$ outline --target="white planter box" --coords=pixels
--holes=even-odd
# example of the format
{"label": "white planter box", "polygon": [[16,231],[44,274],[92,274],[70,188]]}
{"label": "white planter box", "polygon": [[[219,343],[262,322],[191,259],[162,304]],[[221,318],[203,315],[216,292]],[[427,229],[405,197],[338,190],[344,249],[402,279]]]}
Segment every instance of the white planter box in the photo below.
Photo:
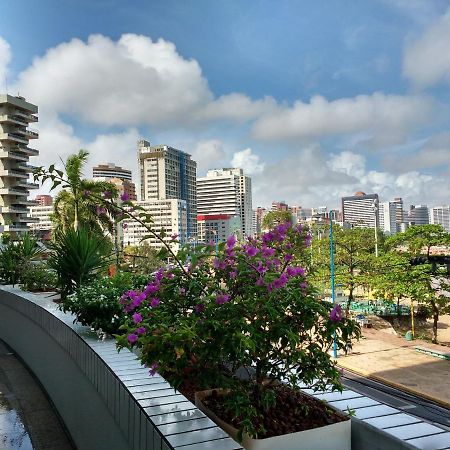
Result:
{"label": "white planter box", "polygon": [[[322,427],[288,434],[262,439],[253,439],[244,434],[243,440],[240,444],[247,450],[351,450],[351,421],[349,417],[349,420],[344,421]],[[195,393],[195,405],[233,438],[237,441],[238,430],[218,417],[203,404],[202,400],[210,395],[212,390]]]}

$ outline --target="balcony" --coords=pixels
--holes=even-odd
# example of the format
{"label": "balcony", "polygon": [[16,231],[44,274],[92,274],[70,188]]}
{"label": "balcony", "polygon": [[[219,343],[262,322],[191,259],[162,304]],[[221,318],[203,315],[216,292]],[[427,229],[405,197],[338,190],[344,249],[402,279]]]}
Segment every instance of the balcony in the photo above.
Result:
{"label": "balcony", "polygon": [[11,141],[20,143],[24,144],[28,144],[28,138],[23,135],[15,133],[9,132],[4,132],[0,134],[0,141]]}
{"label": "balcony", "polygon": [[17,233],[26,232],[30,231],[28,227],[22,223],[11,223],[13,224],[4,225],[0,225],[0,233],[5,232],[15,232]]}
{"label": "balcony", "polygon": [[27,172],[33,172],[36,168],[37,167],[32,165],[26,164],[20,164],[19,163],[18,168]]}
{"label": "balcony", "polygon": [[38,156],[39,154],[39,150],[33,148],[27,147],[23,147],[19,146],[18,149],[19,151],[24,153],[29,156]]}
{"label": "balcony", "polygon": [[[26,207],[39,206],[39,202],[35,200],[29,200],[25,197],[19,198],[21,197],[12,200],[12,202],[13,205],[25,205]],[[25,196],[29,193],[25,193],[24,196]]]}
{"label": "balcony", "polygon": [[29,158],[25,155],[18,151],[12,150],[7,151],[3,150],[0,150],[0,159],[4,159],[6,158],[13,159],[18,161],[27,162]]}
{"label": "balcony", "polygon": [[[39,184],[27,182],[23,181],[24,182],[19,182],[18,181],[17,186],[20,187],[28,189],[37,189],[40,187]],[[28,179],[28,174],[27,177]]]}
{"label": "balcony", "polygon": [[39,136],[38,132],[34,130],[27,129],[26,131],[25,129],[25,135],[30,139],[37,139]]}
{"label": "balcony", "polygon": [[5,169],[2,171],[0,171],[0,176],[2,177],[19,178],[28,179],[28,173],[17,170],[11,169]]}
{"label": "balcony", "polygon": [[[15,220],[20,223],[37,223],[39,222],[39,218],[35,217],[27,216],[24,215],[19,217]],[[28,213],[28,210],[24,210],[26,211],[19,211],[22,213]]]}
{"label": "balcony", "polygon": [[0,206],[0,214],[13,213],[22,214],[26,214],[28,213],[28,209],[26,207],[22,206],[19,206],[11,205],[9,206]]}
{"label": "balcony", "polygon": [[17,186],[6,186],[1,188],[0,189],[0,195],[9,195],[24,196],[28,196],[28,192],[17,188]]}
{"label": "balcony", "polygon": [[29,123],[34,122],[32,123],[38,122],[38,117],[34,115],[26,113],[20,112],[21,111],[16,111],[14,114],[14,116],[20,117],[21,119],[25,120]]}
{"label": "balcony", "polygon": [[17,115],[3,114],[4,115],[0,115],[0,123],[9,123],[24,126],[28,126],[28,122],[23,118]]}

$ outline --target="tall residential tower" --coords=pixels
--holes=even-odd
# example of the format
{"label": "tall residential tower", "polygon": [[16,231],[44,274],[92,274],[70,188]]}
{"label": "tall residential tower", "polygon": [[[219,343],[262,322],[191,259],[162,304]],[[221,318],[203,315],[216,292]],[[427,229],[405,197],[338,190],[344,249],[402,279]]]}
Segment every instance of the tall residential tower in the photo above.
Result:
{"label": "tall residential tower", "polygon": [[201,177],[197,179],[197,206],[199,215],[222,214],[226,214],[232,216],[239,216],[241,220],[243,237],[250,236],[253,234],[252,223],[252,199],[251,178],[244,175],[243,170],[239,168],[222,168],[208,171],[206,177]]}
{"label": "tall residential tower", "polygon": [[197,233],[197,202],[196,179],[196,162],[192,160],[190,155],[182,151],[166,145],[151,146],[149,142],[145,140],[138,140],[138,158],[140,173],[140,183],[141,201],[162,200],[177,199],[186,201],[187,231],[186,229],[187,238],[195,238]]}
{"label": "tall residential tower", "polygon": [[0,99],[0,233],[5,232],[22,233],[28,231],[28,223],[38,221],[27,215],[28,211],[27,207],[38,203],[28,199],[30,189],[38,188],[39,185],[29,182],[29,174],[33,170],[33,166],[28,165],[29,157],[39,155],[38,150],[28,147],[29,140],[38,138],[38,132],[28,129],[29,124],[37,122],[38,107],[28,102],[23,97],[1,94]]}

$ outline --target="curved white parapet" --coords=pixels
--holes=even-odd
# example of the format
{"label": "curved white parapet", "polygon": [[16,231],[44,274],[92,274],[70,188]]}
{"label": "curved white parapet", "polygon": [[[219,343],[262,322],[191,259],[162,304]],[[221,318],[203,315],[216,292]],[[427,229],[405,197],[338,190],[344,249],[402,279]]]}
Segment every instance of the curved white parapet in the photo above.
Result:
{"label": "curved white parapet", "polygon": [[233,450],[242,448],[183,396],[177,392],[160,376],[149,377],[147,369],[141,366],[135,355],[127,350],[117,353],[114,339],[101,340],[87,328],[73,323],[74,316],[62,313],[48,297],[30,294],[8,286],[0,288],[0,336],[22,359],[38,379],[58,411],[78,450],[125,450],[129,449],[148,450],[152,449],[165,450],[181,448],[185,450]]}

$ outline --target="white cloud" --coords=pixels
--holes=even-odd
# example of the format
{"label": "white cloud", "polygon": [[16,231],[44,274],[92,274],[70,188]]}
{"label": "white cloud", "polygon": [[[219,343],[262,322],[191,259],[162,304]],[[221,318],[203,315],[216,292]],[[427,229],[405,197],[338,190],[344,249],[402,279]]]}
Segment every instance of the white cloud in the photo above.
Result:
{"label": "white cloud", "polygon": [[243,168],[245,175],[252,175],[260,173],[264,170],[265,164],[260,162],[260,157],[252,152],[252,148],[247,148],[243,150],[235,153],[234,152],[231,162],[232,167]]}
{"label": "white cloud", "polygon": [[225,155],[223,144],[220,140],[216,139],[209,140],[205,140],[198,142],[198,143],[192,152],[192,159],[197,162],[197,172],[199,176],[204,172],[214,167],[218,167],[224,161]]}
{"label": "white cloud", "polygon": [[436,84],[441,81],[445,81],[450,83],[450,54],[449,50],[450,44],[450,7],[446,13],[430,26],[422,36],[405,50],[403,65],[403,69],[404,75],[418,85],[424,87]]}
{"label": "white cloud", "polygon": [[427,119],[431,111],[432,102],[429,98],[409,96],[387,95],[380,93],[375,93],[371,95],[360,95],[353,98],[346,98],[330,101],[321,96],[314,96],[309,103],[298,101],[291,107],[280,107],[276,113],[266,115],[257,120],[253,128],[253,134],[256,138],[265,140],[313,138],[330,135],[359,133],[364,131],[382,135],[385,141],[389,139],[395,142],[401,139],[411,129]]}
{"label": "white cloud", "polygon": [[340,172],[347,174],[347,175],[359,178],[363,176],[365,172],[365,157],[361,155],[348,151],[344,151],[336,155],[332,154],[330,160],[328,161],[328,165],[333,171]]}
{"label": "white cloud", "polygon": [[[5,82],[5,78],[7,74],[8,70],[8,65],[10,61],[11,57],[11,53],[9,44],[0,36],[0,86],[4,87],[3,86]],[[0,89],[2,91],[4,91],[4,89]]]}

